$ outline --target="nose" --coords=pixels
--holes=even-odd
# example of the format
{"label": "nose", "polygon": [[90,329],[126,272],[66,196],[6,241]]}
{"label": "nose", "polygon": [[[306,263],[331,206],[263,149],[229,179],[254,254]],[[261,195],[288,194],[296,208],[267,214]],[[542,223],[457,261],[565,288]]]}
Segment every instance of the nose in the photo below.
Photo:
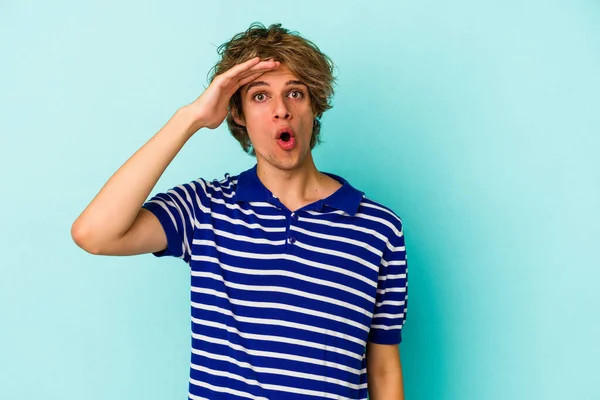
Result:
{"label": "nose", "polygon": [[289,109],[287,104],[286,103],[285,99],[279,98],[274,102],[273,117],[276,121],[282,119],[286,120],[290,119],[292,116]]}

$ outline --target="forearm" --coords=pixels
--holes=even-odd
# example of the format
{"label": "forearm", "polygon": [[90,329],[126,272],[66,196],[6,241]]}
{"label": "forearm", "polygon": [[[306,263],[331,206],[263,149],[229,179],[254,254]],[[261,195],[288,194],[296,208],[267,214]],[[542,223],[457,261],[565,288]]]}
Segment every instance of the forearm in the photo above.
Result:
{"label": "forearm", "polygon": [[72,229],[72,234],[80,246],[90,248],[96,248],[105,243],[123,236],[132,225],[141,207],[160,177],[174,158],[194,132],[199,129],[192,114],[188,108],[184,107],[178,110],[168,122],[145,144],[135,153],[116,171],[74,223]]}
{"label": "forearm", "polygon": [[370,400],[405,400],[404,393],[402,371],[401,367],[397,370],[388,372],[384,374],[368,374],[368,388]]}

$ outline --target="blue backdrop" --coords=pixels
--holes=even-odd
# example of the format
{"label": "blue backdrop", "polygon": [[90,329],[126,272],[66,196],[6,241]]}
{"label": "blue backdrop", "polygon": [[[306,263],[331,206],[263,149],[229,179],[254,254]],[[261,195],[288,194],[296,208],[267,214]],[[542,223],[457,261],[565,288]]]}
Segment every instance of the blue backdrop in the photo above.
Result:
{"label": "blue backdrop", "polygon": [[[0,166],[2,185],[0,216],[0,399],[185,399],[189,364],[189,270],[182,261],[140,257],[94,257],[80,250],[70,239],[70,225],[113,172],[170,118],[176,109],[194,100],[205,88],[207,72],[217,59],[216,47],[254,21],[279,22],[315,41],[337,64],[338,85],[333,109],[324,114],[323,144],[314,151],[318,169],[342,175],[372,198],[390,206],[403,218],[409,259],[408,315],[401,352],[408,400],[599,399],[598,372],[600,326],[598,284],[600,273],[597,251],[600,234],[600,3],[596,1],[455,1],[295,2],[95,1],[5,2],[0,3]],[[255,160],[245,155],[224,126],[214,131],[200,131],[181,152],[158,183],[155,192],[200,176],[213,179],[251,167]]]}

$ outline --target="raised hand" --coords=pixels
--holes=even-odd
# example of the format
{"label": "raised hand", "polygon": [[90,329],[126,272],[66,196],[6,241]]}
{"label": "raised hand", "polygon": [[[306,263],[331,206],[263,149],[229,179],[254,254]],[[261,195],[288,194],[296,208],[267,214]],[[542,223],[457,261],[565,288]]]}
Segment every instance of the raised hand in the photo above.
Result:
{"label": "raised hand", "polygon": [[223,122],[227,115],[229,102],[231,97],[242,86],[256,79],[266,72],[278,67],[280,62],[271,60],[261,61],[258,56],[243,63],[237,65],[215,77],[207,89],[192,103],[188,106],[193,114],[198,126],[212,129],[216,128]]}

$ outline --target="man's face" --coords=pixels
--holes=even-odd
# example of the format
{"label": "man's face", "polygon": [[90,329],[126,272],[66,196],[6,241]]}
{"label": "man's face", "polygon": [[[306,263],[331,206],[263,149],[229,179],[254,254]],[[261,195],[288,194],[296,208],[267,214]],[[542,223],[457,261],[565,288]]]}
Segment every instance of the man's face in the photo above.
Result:
{"label": "man's face", "polygon": [[276,168],[283,170],[293,170],[303,165],[310,155],[310,143],[315,115],[312,109],[307,86],[282,63],[279,67],[264,74],[241,88],[241,93],[243,117],[236,118],[236,122],[246,127],[257,157],[258,162],[265,161]]}

